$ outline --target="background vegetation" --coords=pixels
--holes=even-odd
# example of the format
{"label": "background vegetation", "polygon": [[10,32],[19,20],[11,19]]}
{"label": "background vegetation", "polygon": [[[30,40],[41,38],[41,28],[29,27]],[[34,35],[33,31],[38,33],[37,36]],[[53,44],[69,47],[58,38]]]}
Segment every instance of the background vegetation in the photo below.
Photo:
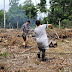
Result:
{"label": "background vegetation", "polygon": [[[59,23],[59,19],[61,23],[61,27],[64,28],[72,28],[72,0],[49,0],[50,6],[50,7],[48,10],[46,6],[47,4],[46,0],[40,0],[40,4],[39,2],[35,7],[31,0],[26,0],[23,5],[19,4],[19,0],[11,0],[9,4],[10,5],[9,9],[6,13],[6,26],[8,29],[10,24],[11,25],[15,28],[17,28],[17,22],[19,25],[19,27],[22,27],[20,26],[28,20],[32,21],[31,22],[31,27],[34,27],[35,26],[35,22],[37,19],[37,15],[39,10],[41,14],[42,13],[48,13],[46,18],[45,16],[43,19],[41,17],[40,20],[42,24],[46,24],[48,20],[48,24],[49,23],[53,24],[53,26],[58,27]],[[2,10],[0,10],[0,27],[3,27],[4,21],[3,23],[4,17],[4,11]]]}

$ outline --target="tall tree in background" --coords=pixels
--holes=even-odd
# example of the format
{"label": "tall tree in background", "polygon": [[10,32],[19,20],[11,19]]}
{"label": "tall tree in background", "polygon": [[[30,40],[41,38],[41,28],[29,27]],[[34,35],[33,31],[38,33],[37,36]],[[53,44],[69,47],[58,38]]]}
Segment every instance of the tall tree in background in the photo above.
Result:
{"label": "tall tree in background", "polygon": [[34,18],[37,14],[37,9],[31,1],[32,0],[28,0],[24,2],[23,9],[25,12],[26,16],[30,19],[30,18]]}
{"label": "tall tree in background", "polygon": [[22,5],[20,4],[19,6],[19,0],[10,0],[10,4],[9,2],[10,7],[6,15],[7,19],[6,17],[7,26],[8,25],[11,23],[15,29],[17,26],[17,21],[19,25],[20,28],[24,22],[25,23],[28,19],[29,20],[31,21],[31,23],[30,25],[33,27],[36,19],[37,19],[37,10],[33,3],[32,4],[31,0],[28,0],[24,2],[24,5]]}
{"label": "tall tree in background", "polygon": [[46,0],[40,0],[40,3],[38,3],[38,8],[39,8],[41,12],[46,12]]}
{"label": "tall tree in background", "polygon": [[4,10],[0,10],[0,27],[3,27],[4,21]]}
{"label": "tall tree in background", "polygon": [[22,24],[26,21],[27,17],[26,19],[24,11],[21,9],[21,5],[18,4],[18,2],[20,0],[15,0],[17,1],[10,2],[10,7],[8,12],[7,13],[7,21],[6,19],[7,24],[11,23],[14,27],[15,29],[17,26],[17,21],[21,27],[21,23]]}
{"label": "tall tree in background", "polygon": [[[72,0],[50,0],[50,4],[51,6],[50,6],[50,10],[49,10],[48,18],[50,23],[53,23],[53,24],[58,24],[59,19],[60,21],[63,21],[63,20],[65,21],[66,20],[68,19],[71,20],[72,17]],[[66,19],[64,20],[64,19]]]}
{"label": "tall tree in background", "polygon": [[15,3],[19,3],[17,2],[21,0],[9,0],[9,5],[11,6]]}
{"label": "tall tree in background", "polygon": [[25,16],[29,19],[26,19],[31,21],[31,22],[30,26],[33,27],[35,26],[35,22],[37,19],[37,9],[34,5],[31,0],[26,0],[24,3],[23,7],[22,8],[25,13]]}

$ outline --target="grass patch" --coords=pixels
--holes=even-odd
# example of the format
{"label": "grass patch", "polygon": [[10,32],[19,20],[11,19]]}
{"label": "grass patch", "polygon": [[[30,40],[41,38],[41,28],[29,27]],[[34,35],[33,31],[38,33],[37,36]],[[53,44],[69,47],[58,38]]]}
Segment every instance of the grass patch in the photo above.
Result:
{"label": "grass patch", "polygon": [[0,54],[0,56],[6,57],[11,55],[6,52],[2,53],[4,54]]}

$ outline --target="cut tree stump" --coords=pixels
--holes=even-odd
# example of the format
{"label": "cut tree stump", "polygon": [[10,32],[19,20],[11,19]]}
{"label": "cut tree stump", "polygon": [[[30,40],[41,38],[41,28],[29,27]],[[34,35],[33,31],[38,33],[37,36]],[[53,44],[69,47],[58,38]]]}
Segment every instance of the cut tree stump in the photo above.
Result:
{"label": "cut tree stump", "polygon": [[49,47],[53,47],[53,48],[57,47],[57,42],[52,40],[50,40],[49,45]]}

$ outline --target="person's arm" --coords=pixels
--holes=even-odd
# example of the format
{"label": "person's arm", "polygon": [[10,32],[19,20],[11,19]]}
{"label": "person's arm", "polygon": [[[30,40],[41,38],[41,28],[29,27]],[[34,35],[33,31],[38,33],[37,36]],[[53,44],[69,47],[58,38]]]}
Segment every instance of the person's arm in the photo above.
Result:
{"label": "person's arm", "polygon": [[24,25],[25,24],[23,24],[20,31],[22,32],[20,33],[23,33]]}
{"label": "person's arm", "polygon": [[50,27],[50,29],[53,29],[53,26],[50,24],[48,24],[48,27]]}
{"label": "person's arm", "polygon": [[25,29],[28,31],[29,31],[31,27],[29,26]]}

